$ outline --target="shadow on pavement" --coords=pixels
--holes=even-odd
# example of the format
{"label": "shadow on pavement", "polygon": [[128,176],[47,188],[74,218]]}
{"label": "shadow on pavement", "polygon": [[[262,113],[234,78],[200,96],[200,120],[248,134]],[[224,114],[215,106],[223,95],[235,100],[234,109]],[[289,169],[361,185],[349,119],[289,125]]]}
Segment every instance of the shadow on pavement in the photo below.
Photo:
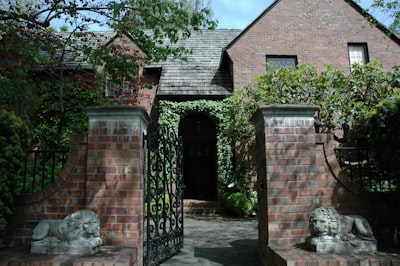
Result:
{"label": "shadow on pavement", "polygon": [[221,265],[241,265],[245,266],[249,265],[256,266],[261,265],[258,254],[258,241],[254,239],[245,239],[241,240],[236,240],[229,243],[232,247],[224,247],[202,248],[195,248],[194,252],[194,256],[199,258],[203,258]]}
{"label": "shadow on pavement", "polygon": [[216,216],[195,216],[185,217],[184,222],[184,246],[178,254],[166,261],[160,265],[167,266],[193,265],[206,266],[218,266],[222,265],[227,266],[256,266],[261,265],[258,254],[258,223],[256,218],[234,218],[215,215]]}

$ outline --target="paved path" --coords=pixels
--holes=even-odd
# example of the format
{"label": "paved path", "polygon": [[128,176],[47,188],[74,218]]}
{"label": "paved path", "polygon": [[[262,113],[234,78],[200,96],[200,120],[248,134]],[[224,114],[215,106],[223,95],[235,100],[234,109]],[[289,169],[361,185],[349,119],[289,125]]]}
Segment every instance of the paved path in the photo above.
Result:
{"label": "paved path", "polygon": [[255,266],[261,265],[258,258],[258,227],[256,219],[241,219],[229,218],[218,216],[193,216],[184,218],[184,246],[180,253],[160,265],[166,266],[171,265],[175,266],[180,265],[213,265],[246,266],[250,265]]}

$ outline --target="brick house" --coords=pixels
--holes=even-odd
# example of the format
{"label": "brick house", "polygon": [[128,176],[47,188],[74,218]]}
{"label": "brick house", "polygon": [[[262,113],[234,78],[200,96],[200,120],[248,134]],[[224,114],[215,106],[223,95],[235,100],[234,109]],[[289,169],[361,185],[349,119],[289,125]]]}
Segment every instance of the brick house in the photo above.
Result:
{"label": "brick house", "polygon": [[382,63],[386,70],[399,63],[399,38],[393,35],[387,36],[387,32],[383,26],[379,24],[373,25],[369,22],[364,10],[351,0],[319,1],[280,0],[275,2],[269,7],[237,37],[226,47],[224,57],[230,58],[230,67],[234,82],[234,88],[240,88],[252,81],[253,77],[266,71],[266,63],[276,62],[280,65],[311,64],[321,70],[327,65],[331,65],[336,68],[350,69],[350,64],[354,61],[353,54],[359,53],[361,57],[359,62],[366,62],[376,60]]}
{"label": "brick house", "polygon": [[[157,94],[158,100],[191,101],[201,99],[218,100],[231,95],[233,91],[241,88],[267,70],[267,63],[275,63],[279,66],[294,66],[298,64],[308,64],[316,66],[319,71],[328,65],[349,70],[353,62],[365,63],[376,60],[382,63],[385,70],[389,70],[400,61],[400,39],[394,35],[389,35],[386,29],[379,23],[372,25],[363,9],[351,0],[317,1],[277,0],[247,27],[243,31],[229,30],[202,31],[204,33],[196,33],[183,44],[192,50],[187,62],[167,61],[161,65],[161,76],[159,81]],[[204,165],[216,165],[209,159],[214,157],[207,156],[203,161],[197,158],[194,164],[189,157],[186,161],[192,166],[185,172],[187,180],[196,180],[211,175],[210,180],[202,184],[204,188],[216,183],[217,173]],[[215,127],[213,119],[203,113],[193,112],[181,120],[181,127],[194,128],[196,123],[208,125],[202,128]],[[214,152],[215,132],[201,132],[202,139],[186,136],[190,140],[193,147],[209,147],[204,149]],[[199,199],[206,199],[198,189],[194,188],[186,194]],[[191,181],[187,181],[187,188],[191,189]],[[195,134],[185,130],[186,134]],[[215,199],[212,195],[209,199]]]}
{"label": "brick house", "polygon": [[[365,63],[376,59],[383,64],[384,69],[389,70],[400,61],[400,39],[394,35],[389,35],[386,29],[380,24],[372,25],[363,10],[351,0],[317,1],[277,0],[243,31],[231,29],[219,29],[212,31],[193,32],[190,38],[177,44],[192,50],[187,56],[187,61],[170,60],[145,66],[143,70],[148,81],[155,85],[152,90],[138,92],[141,99],[138,104],[143,106],[152,118],[157,119],[157,111],[153,106],[158,101],[170,101],[179,102],[203,100],[217,101],[231,96],[234,91],[251,82],[254,77],[261,74],[267,70],[267,63],[273,62],[280,66],[294,66],[305,63],[314,65],[321,70],[327,65],[350,70],[351,62]],[[191,156],[185,157],[185,198],[192,199],[213,201],[217,200],[217,184],[218,176],[216,164],[217,157],[216,142],[217,119],[210,114],[193,109],[182,115],[179,125],[180,132],[183,136],[185,148]],[[69,208],[63,206],[71,199],[50,202],[58,216],[69,213],[71,209],[83,206],[80,202]],[[116,202],[116,208],[103,207],[105,216],[120,215],[111,212],[121,209]],[[105,89],[105,97],[115,97],[115,90],[106,84]],[[116,40],[113,34],[104,34],[103,45]],[[29,237],[30,231],[26,229],[23,233],[26,241]],[[139,147],[141,135],[134,139]],[[83,193],[80,185],[76,185],[78,193]],[[37,217],[36,215],[31,221],[30,228]],[[113,191],[105,189],[105,194]],[[36,198],[31,202],[40,202]],[[137,205],[142,205],[139,199]],[[28,211],[22,214],[27,216]],[[111,226],[109,232],[114,230]],[[112,225],[113,221],[107,221]]]}
{"label": "brick house", "polygon": [[[299,64],[308,64],[316,66],[319,71],[328,65],[349,70],[353,62],[366,63],[377,59],[387,71],[400,62],[400,39],[394,34],[389,35],[387,29],[376,21],[371,22],[364,10],[352,0],[318,1],[276,0],[267,8],[249,25],[243,30],[228,29],[206,30],[199,32],[193,32],[190,38],[174,45],[183,46],[192,51],[187,56],[187,61],[169,59],[163,62],[143,66],[140,71],[145,77],[144,83],[152,84],[152,90],[147,89],[136,91],[137,98],[135,103],[124,100],[119,101],[124,104],[137,104],[143,106],[153,119],[157,120],[157,109],[152,107],[159,101],[173,101],[178,102],[202,100],[217,101],[231,96],[233,92],[249,83],[257,76],[268,70],[268,63],[274,63],[278,66],[295,66]],[[197,153],[196,157],[185,157],[186,197],[201,200],[217,200],[217,172],[216,127],[217,119],[206,113],[194,110],[181,116],[180,130],[186,140],[187,155]],[[98,45],[109,45],[113,43],[122,43],[128,47],[125,51],[144,53],[135,43],[134,39],[128,35],[117,36],[112,32],[98,32],[92,41]],[[93,75],[95,71],[79,57],[75,61],[67,57],[64,65],[70,69],[80,64],[81,69]],[[121,96],[116,87],[106,80],[104,88],[104,97],[114,100]],[[122,90],[128,91],[133,89],[124,83]],[[203,187],[207,187],[212,191],[205,193]]]}

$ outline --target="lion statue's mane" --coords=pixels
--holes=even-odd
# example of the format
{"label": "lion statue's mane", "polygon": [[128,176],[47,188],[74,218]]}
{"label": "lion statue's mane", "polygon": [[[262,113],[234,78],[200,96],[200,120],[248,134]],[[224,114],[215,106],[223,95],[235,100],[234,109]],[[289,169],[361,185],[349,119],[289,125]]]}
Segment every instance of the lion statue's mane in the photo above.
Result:
{"label": "lion statue's mane", "polygon": [[375,240],[372,230],[370,225],[366,219],[360,216],[356,215],[342,215],[337,212],[334,208],[326,207],[321,207],[316,209],[310,214],[309,223],[309,228],[312,238],[335,238],[339,240],[346,241],[357,239],[368,240]]}

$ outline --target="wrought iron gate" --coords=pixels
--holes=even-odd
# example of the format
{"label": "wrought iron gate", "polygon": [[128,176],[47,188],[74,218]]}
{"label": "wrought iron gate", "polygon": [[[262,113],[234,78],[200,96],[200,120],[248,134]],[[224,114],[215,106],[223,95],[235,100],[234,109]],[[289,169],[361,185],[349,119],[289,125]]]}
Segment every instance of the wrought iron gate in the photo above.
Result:
{"label": "wrought iron gate", "polygon": [[181,138],[177,136],[172,128],[165,126],[151,126],[146,137],[147,143],[147,168],[145,196],[145,220],[146,232],[144,242],[144,264],[149,266],[152,265],[157,265],[176,254],[183,246],[183,191],[184,187],[183,180],[183,144]]}

